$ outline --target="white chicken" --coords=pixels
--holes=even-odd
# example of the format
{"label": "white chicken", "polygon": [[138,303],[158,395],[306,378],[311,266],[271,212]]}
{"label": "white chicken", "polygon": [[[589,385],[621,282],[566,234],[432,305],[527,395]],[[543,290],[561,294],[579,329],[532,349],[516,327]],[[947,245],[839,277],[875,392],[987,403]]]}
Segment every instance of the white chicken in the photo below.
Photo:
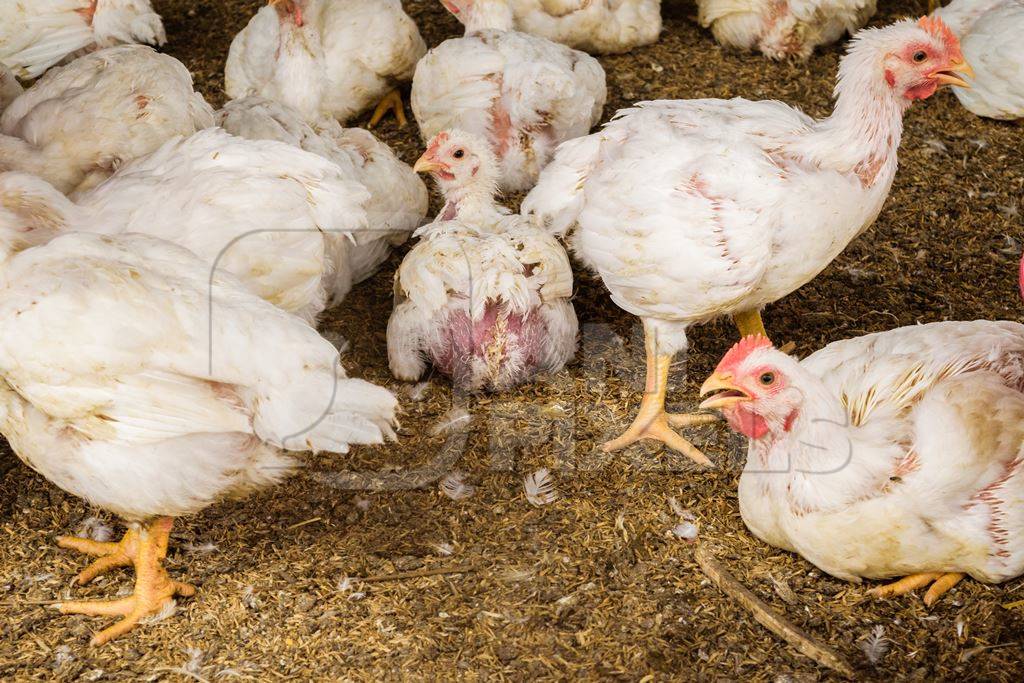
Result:
{"label": "white chicken", "polygon": [[[662,28],[661,0],[500,0],[512,8],[515,29],[594,54],[612,54],[625,52],[657,41]],[[461,21],[461,9],[481,0],[442,0]]]}
{"label": "white chicken", "polygon": [[847,33],[852,34],[867,23],[876,12],[876,0],[698,0],[698,22],[705,28],[710,28],[716,40],[724,46],[740,50],[758,50],[769,58],[779,60],[791,57],[807,59],[816,47],[836,42]]}
{"label": "white chicken", "polygon": [[370,132],[357,128],[344,128],[334,119],[322,118],[310,124],[304,123],[298,112],[283,104],[256,96],[230,102],[217,114],[219,125],[230,133],[254,140],[278,140],[319,155],[337,164],[346,177],[359,181],[371,194],[364,207],[367,217],[367,229],[359,231],[349,249],[353,284],[369,277],[386,258],[391,247],[403,243],[412,231],[423,224],[429,206],[429,198],[426,186],[416,173]]}
{"label": "white chicken", "polygon": [[830,344],[801,362],[777,350],[764,337],[746,337],[727,354],[700,391],[718,391],[701,406],[722,410],[732,428],[750,438],[746,465],[739,484],[740,510],[745,523],[756,536],[771,544],[798,553],[830,575],[853,581],[911,575],[872,592],[885,597],[931,584],[924,601],[930,605],[967,574],[982,581],[998,584],[1024,572],[1024,326],[1010,322],[942,322],[897,329]]}
{"label": "white chicken", "polygon": [[686,349],[688,326],[731,314],[743,334],[764,333],[759,310],[810,281],[854,238],[872,224],[881,209],[895,175],[904,113],[914,100],[928,98],[942,84],[965,84],[955,73],[968,70],[954,35],[937,19],[927,18],[859,32],[840,64],[833,115],[818,122],[781,102],[737,99],[646,102],[622,112],[600,132],[563,144],[523,204],[524,212],[559,234],[575,227],[571,240],[576,255],[601,276],[615,303],[642,319],[646,336],[647,386],[636,420],[622,436],[605,444],[605,450],[616,450],[644,438],[659,440],[707,465],[707,457],[669,427],[706,423],[708,415],[666,415],[664,406],[668,373],[673,355]]}
{"label": "white chicken", "polygon": [[445,5],[460,16],[466,26],[466,36],[447,40],[429,51],[416,67],[410,104],[425,142],[444,129],[459,128],[487,139],[500,164],[499,190],[516,191],[530,188],[560,142],[586,134],[599,121],[606,98],[605,72],[599,63],[589,55],[539,37],[511,30],[512,12],[504,0],[445,0]]}
{"label": "white chicken", "polygon": [[[252,292],[311,323],[328,304],[340,302],[354,283],[351,250],[368,223],[364,208],[370,196],[362,184],[345,175],[335,163],[282,142],[250,141],[211,127],[186,139],[173,139],[155,152],[123,166],[115,175],[91,191],[73,196],[75,204],[38,179],[17,173],[0,174],[0,188],[34,198],[35,203],[46,206],[65,230],[114,234],[133,232],[161,238],[189,249],[207,263],[209,269],[220,268],[236,275]],[[367,240],[379,240],[379,233],[370,233]]]}
{"label": "white chicken", "polygon": [[25,79],[36,78],[53,65],[84,50],[109,47],[127,43],[146,43],[152,45],[162,45],[167,41],[160,16],[154,12],[149,0],[9,0],[0,5],[0,62],[5,64],[19,77]]}
{"label": "white chicken", "polygon": [[175,135],[190,135],[196,131],[213,125],[213,111],[200,94],[194,91],[191,76],[185,67],[175,59],[143,46],[121,46],[97,51],[51,71],[7,106],[0,118],[0,171],[21,171],[42,177],[63,192],[86,189],[105,179],[122,163],[151,152]]}
{"label": "white chicken", "polygon": [[225,69],[225,90],[232,99],[260,95],[290,105],[311,122],[324,115],[346,122],[377,104],[369,125],[374,126],[388,109],[393,109],[401,125],[405,125],[405,116],[396,85],[411,80],[416,63],[426,51],[426,46],[414,22],[403,10],[399,0],[270,0],[235,38],[231,44]]}
{"label": "white chicken", "polygon": [[162,566],[173,518],[192,514],[227,497],[236,497],[279,482],[299,465],[286,451],[347,452],[349,444],[374,444],[393,437],[396,401],[391,392],[361,380],[347,379],[335,348],[301,320],[258,299],[233,278],[180,247],[146,236],[63,235],[35,249],[24,247],[49,240],[55,229],[50,206],[0,190],[0,259],[0,430],[21,460],[59,487],[123,518],[131,524],[121,543],[102,543],[83,538],[61,537],[58,545],[100,557],[76,577],[81,585],[116,567],[135,565],[134,593],[109,602],[62,602],[61,612],[124,618],[93,636],[97,645],[128,631],[143,618],[164,610],[176,595],[193,595],[194,587],[170,578]]}
{"label": "white chicken", "polygon": [[435,221],[416,232],[421,241],[408,253],[395,276],[395,306],[387,328],[389,365],[396,378],[409,381],[418,379],[430,364],[451,378],[458,389],[502,391],[524,383],[539,371],[557,372],[575,355],[577,320],[571,301],[573,281],[571,267],[564,249],[555,239],[493,202],[498,165],[483,138],[461,131],[443,131],[434,138],[414,168],[433,175],[445,198],[445,206]]}
{"label": "white chicken", "polygon": [[976,115],[997,119],[1010,120],[1024,118],[1024,11],[1024,0],[954,0],[949,5],[936,11],[934,15],[940,17],[959,37],[965,57],[975,68],[976,73],[969,89],[956,87],[952,90],[963,106]]}

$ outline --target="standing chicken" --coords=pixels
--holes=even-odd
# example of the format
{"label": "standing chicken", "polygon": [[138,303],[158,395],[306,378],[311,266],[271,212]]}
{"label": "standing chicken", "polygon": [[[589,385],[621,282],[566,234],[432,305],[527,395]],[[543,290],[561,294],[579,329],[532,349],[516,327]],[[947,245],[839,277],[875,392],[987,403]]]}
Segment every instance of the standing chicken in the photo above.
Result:
{"label": "standing chicken", "polygon": [[852,34],[867,23],[876,12],[876,0],[697,0],[699,21],[702,26],[711,29],[716,40],[724,46],[740,50],[758,50],[771,59],[781,60],[790,57],[806,60],[816,47],[833,43],[848,33]]}
{"label": "standing chicken", "polygon": [[719,391],[701,405],[723,411],[733,429],[750,438],[747,460],[739,485],[740,511],[747,526],[759,539],[800,554],[825,572],[848,581],[910,575],[872,592],[885,597],[931,584],[924,601],[929,605],[966,575],[995,584],[1024,573],[1024,326],[1009,322],[940,322],[901,328],[831,344],[800,362],[778,351],[764,337],[746,337],[726,355],[700,392]]}
{"label": "standing chicken", "polygon": [[493,202],[497,165],[484,139],[462,131],[442,131],[430,142],[415,170],[432,173],[446,200],[440,216],[416,233],[421,239],[405,258],[395,278],[395,306],[387,328],[389,364],[396,378],[412,381],[420,377],[430,361],[436,369],[451,377],[459,389],[502,391],[526,382],[538,371],[558,372],[573,356],[576,348],[577,320],[570,299],[572,292],[572,270],[563,248],[556,240]]}
{"label": "standing chicken", "polygon": [[196,131],[213,125],[213,110],[193,88],[191,74],[176,59],[142,46],[121,46],[97,51],[51,71],[7,106],[0,118],[0,171],[18,170],[40,176],[65,193],[93,186],[107,177],[122,163],[151,152],[175,135],[190,135]]}
{"label": "standing chicken", "polygon": [[466,25],[466,36],[448,40],[433,49],[417,64],[410,103],[425,141],[447,128],[459,128],[485,138],[500,162],[499,190],[529,190],[561,141],[587,134],[600,119],[606,97],[605,73],[599,63],[589,55],[532,35],[512,31],[512,14],[505,0],[444,0],[445,6],[457,14]]}
{"label": "standing chicken", "polygon": [[[661,0],[499,0],[511,6],[514,17],[514,25],[517,30],[542,37],[594,54],[610,54],[626,52],[636,47],[647,45],[656,42],[662,29]],[[462,6],[468,7],[482,0],[444,0],[446,4],[461,21]]]}
{"label": "standing chicken", "polygon": [[19,77],[25,79],[36,78],[53,65],[83,50],[116,46],[123,43],[146,43],[152,45],[163,45],[167,39],[160,16],[154,12],[149,0],[9,0],[0,4],[0,63],[6,64]]}
{"label": "standing chicken", "polygon": [[953,92],[964,107],[978,116],[1008,120],[1024,118],[1024,19],[1024,0],[955,0],[934,14],[947,23],[960,39],[964,55],[976,69],[976,74],[972,80],[970,89],[954,87]]}
{"label": "standing chicken", "polygon": [[606,450],[616,450],[644,438],[657,439],[707,465],[706,457],[669,427],[707,422],[708,415],[667,415],[664,410],[667,377],[673,355],[686,349],[688,326],[731,314],[744,334],[764,331],[759,310],[811,280],[877,218],[896,172],[903,114],[914,100],[928,98],[941,84],[965,84],[954,73],[967,70],[956,37],[937,19],[903,20],[886,28],[860,31],[840,65],[834,112],[819,122],[779,102],[737,99],[648,102],[622,112],[600,132],[563,144],[524,203],[524,211],[560,234],[578,225],[572,240],[575,253],[602,277],[616,304],[644,320],[648,384],[635,422],[622,436],[604,445]]}
{"label": "standing chicken", "polygon": [[393,109],[401,125],[405,125],[405,117],[396,84],[411,80],[416,63],[427,50],[414,22],[403,10],[399,0],[270,0],[268,6],[262,8],[232,42],[225,67],[225,89],[230,98],[237,99],[252,95],[259,95],[282,102],[296,109],[310,122],[325,114],[344,123],[377,104],[369,125],[374,126],[388,109]]}
{"label": "standing chicken", "polygon": [[429,199],[426,186],[415,172],[372,134],[360,128],[342,128],[335,119],[323,118],[310,124],[305,123],[294,109],[277,102],[254,96],[230,102],[217,114],[219,123],[229,133],[255,140],[277,140],[319,155],[337,164],[345,176],[361,183],[371,194],[364,207],[367,217],[367,229],[358,232],[348,250],[352,264],[352,280],[356,283],[370,276],[387,256],[391,247],[403,243],[412,231],[423,224],[428,208]]}
{"label": "standing chicken", "polygon": [[194,587],[170,578],[162,566],[173,518],[193,514],[214,503],[275,484],[298,466],[284,451],[327,451],[345,453],[351,443],[379,443],[392,436],[396,401],[387,390],[345,375],[336,350],[305,323],[248,293],[233,277],[211,269],[185,249],[145,236],[64,235],[43,246],[21,251],[28,244],[46,240],[52,230],[48,208],[27,202],[4,203],[0,215],[4,262],[0,281],[0,430],[23,461],[61,488],[127,520],[131,527],[119,544],[61,536],[58,545],[100,557],[77,576],[81,585],[117,566],[135,566],[135,589],[131,595],[108,602],[62,602],[61,612],[124,618],[94,636],[93,644],[104,643],[165,608],[175,595],[193,595]]}
{"label": "standing chicken", "polygon": [[[311,323],[330,302],[340,302],[355,281],[352,248],[367,225],[364,207],[370,196],[361,183],[345,175],[336,164],[287,144],[270,141],[249,141],[212,128],[185,139],[173,139],[153,153],[123,166],[116,174],[92,191],[74,196],[75,205],[41,181],[21,174],[0,174],[0,191],[34,197],[36,202],[47,207],[63,229],[110,234],[137,232],[164,239],[189,249],[211,268],[221,268],[236,275],[252,292]],[[372,233],[366,241],[379,239],[379,233]]]}

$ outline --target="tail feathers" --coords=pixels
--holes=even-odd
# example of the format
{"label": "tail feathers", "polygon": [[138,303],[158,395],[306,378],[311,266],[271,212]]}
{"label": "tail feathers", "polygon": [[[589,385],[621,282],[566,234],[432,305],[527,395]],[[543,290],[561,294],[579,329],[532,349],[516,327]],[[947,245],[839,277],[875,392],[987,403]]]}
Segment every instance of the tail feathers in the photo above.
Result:
{"label": "tail feathers", "polygon": [[536,185],[522,203],[522,213],[539,226],[558,236],[563,236],[575,225],[584,203],[584,183],[599,157],[601,144],[600,133],[567,141],[559,146],[553,160],[542,172]]}
{"label": "tail feathers", "polygon": [[4,57],[4,61],[21,79],[33,79],[43,74],[47,69],[61,61],[67,56],[93,44],[93,33],[89,26],[80,21],[75,21],[66,26],[43,32],[44,39],[35,42],[19,52]]}
{"label": "tail feathers", "polygon": [[346,453],[350,444],[379,444],[395,438],[397,400],[390,391],[360,379],[340,378],[332,405],[324,416],[302,433],[286,436],[280,445],[287,450],[307,450]]}

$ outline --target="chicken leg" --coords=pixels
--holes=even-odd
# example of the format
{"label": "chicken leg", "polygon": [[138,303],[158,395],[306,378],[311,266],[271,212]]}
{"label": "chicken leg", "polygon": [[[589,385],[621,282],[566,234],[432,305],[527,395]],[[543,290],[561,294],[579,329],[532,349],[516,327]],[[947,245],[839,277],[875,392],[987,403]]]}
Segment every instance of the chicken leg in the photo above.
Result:
{"label": "chicken leg", "polygon": [[719,418],[714,414],[667,414],[664,409],[669,371],[673,354],[658,353],[655,335],[645,329],[645,348],[647,364],[645,390],[638,413],[632,424],[621,436],[604,444],[602,448],[606,452],[616,451],[643,439],[661,441],[669,447],[684,454],[700,465],[712,467],[713,463],[698,449],[674,431],[671,427],[687,427],[716,422]]}
{"label": "chicken leg", "polygon": [[134,566],[136,575],[134,592],[131,596],[111,601],[74,601],[58,604],[60,612],[67,614],[74,613],[101,616],[122,616],[121,620],[94,635],[90,644],[101,645],[133,628],[144,617],[162,611],[176,595],[191,596],[196,592],[192,585],[171,580],[161,564],[166,555],[169,535],[173,520],[165,516],[136,531],[130,531],[120,543],[90,545],[94,543],[85,539],[63,539],[65,546],[78,549],[91,554],[102,552],[103,556],[78,576],[81,584],[83,574],[89,579],[116,564],[112,563],[102,570],[87,574],[104,559],[125,557]]}
{"label": "chicken leg", "polygon": [[940,597],[963,579],[965,575],[961,573],[930,572],[909,575],[897,581],[874,588],[868,593],[876,597],[883,598],[906,594],[918,588],[931,584],[924,597],[925,606],[931,607]]}
{"label": "chicken leg", "polygon": [[745,337],[749,335],[760,335],[768,339],[768,335],[764,327],[760,311],[756,309],[753,310],[737,313],[732,316],[735,324],[739,330],[741,337]]}
{"label": "chicken leg", "polygon": [[376,107],[367,127],[372,129],[383,117],[387,111],[392,110],[400,127],[406,127],[407,121],[401,96],[398,90],[394,89],[385,95]]}

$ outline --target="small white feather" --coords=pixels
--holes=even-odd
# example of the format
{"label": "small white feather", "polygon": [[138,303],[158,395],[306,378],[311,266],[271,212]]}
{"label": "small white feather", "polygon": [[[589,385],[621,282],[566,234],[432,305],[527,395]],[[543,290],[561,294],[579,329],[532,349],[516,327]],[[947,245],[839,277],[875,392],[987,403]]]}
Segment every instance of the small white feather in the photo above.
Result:
{"label": "small white feather", "polygon": [[524,477],[524,488],[527,499],[534,506],[541,506],[553,503],[559,499],[559,493],[548,469],[546,468],[541,468]]}
{"label": "small white feather", "polygon": [[442,480],[440,484],[440,488],[443,494],[454,500],[462,500],[471,497],[475,492],[475,486],[464,481],[466,474],[457,470],[446,475]]}

